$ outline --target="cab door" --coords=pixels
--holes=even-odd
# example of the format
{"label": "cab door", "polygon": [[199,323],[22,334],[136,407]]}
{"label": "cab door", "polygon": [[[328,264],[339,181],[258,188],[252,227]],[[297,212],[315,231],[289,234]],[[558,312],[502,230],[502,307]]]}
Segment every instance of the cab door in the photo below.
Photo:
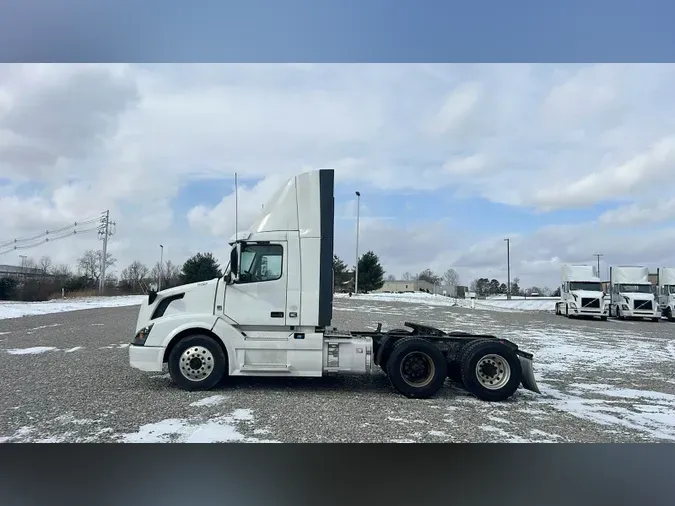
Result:
{"label": "cab door", "polygon": [[288,268],[287,241],[275,241],[266,242],[251,242],[242,246],[239,271],[239,280],[235,283],[228,285],[225,291],[224,314],[242,326],[287,326],[286,319]]}

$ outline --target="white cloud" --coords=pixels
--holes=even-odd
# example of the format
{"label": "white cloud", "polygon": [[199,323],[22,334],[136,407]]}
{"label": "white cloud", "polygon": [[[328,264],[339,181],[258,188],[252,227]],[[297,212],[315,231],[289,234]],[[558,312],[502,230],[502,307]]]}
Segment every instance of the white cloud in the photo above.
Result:
{"label": "white cloud", "polygon": [[[670,261],[666,245],[672,234],[669,228],[624,234],[619,227],[667,223],[675,206],[661,189],[675,171],[675,106],[670,98],[675,84],[674,65],[206,65],[40,65],[0,65],[0,239],[20,237],[109,210],[119,226],[110,247],[122,265],[136,258],[148,263],[156,261],[159,243],[165,244],[167,257],[177,261],[198,250],[214,249],[223,259],[227,240],[234,230],[234,199],[230,180],[234,172],[258,184],[239,186],[239,225],[245,227],[285,176],[318,167],[335,167],[337,182],[351,194],[335,204],[344,221],[336,249],[347,257],[353,256],[353,232],[347,222],[354,215],[353,189],[396,199],[398,214],[383,211],[365,197],[362,201],[363,247],[377,250],[393,274],[431,267],[441,271],[455,261],[468,276],[505,270],[503,236],[513,236],[514,270],[523,279],[556,278],[556,262],[586,259],[598,250],[621,261]],[[478,196],[494,202],[542,211],[613,203],[620,206],[584,223],[542,228],[534,232],[519,228],[486,238],[481,223],[460,227],[461,216],[446,218],[442,199],[436,196],[438,213],[421,222],[406,195],[439,189],[447,196]],[[175,200],[183,186],[200,178],[223,178],[223,197],[216,205],[199,198],[178,204]],[[51,254],[58,261],[73,261],[82,249],[99,246],[95,235],[38,248],[31,255]],[[13,262],[12,253],[0,262]]]}

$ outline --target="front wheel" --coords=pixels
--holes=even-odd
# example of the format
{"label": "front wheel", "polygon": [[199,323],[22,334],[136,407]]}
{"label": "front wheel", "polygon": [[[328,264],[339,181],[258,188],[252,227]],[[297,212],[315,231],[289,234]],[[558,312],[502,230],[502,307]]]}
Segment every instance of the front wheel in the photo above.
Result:
{"label": "front wheel", "polygon": [[176,344],[169,355],[168,364],[169,372],[172,379],[181,389],[193,391],[198,390],[208,390],[217,386],[226,374],[227,364],[227,358],[221,346],[211,337],[202,335],[192,335],[183,339]]}
{"label": "front wheel", "polygon": [[521,381],[522,375],[522,368],[518,357],[515,352],[503,343],[487,341],[478,341],[468,345],[461,364],[463,384],[467,390],[481,400],[492,402],[504,401],[515,393]]}
{"label": "front wheel", "polygon": [[446,359],[438,347],[422,338],[407,337],[398,340],[395,344],[387,362],[387,373],[392,386],[400,393],[409,398],[428,398],[433,396],[442,388],[448,372]]}

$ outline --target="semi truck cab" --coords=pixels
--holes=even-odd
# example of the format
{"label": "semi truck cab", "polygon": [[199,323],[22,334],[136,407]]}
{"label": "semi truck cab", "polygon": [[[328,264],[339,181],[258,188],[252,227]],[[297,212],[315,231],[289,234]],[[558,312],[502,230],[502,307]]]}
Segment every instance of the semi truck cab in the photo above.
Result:
{"label": "semi truck cab", "polygon": [[150,293],[139,309],[134,338],[129,348],[129,365],[142,371],[159,372],[167,365],[172,381],[185,390],[204,390],[213,388],[231,376],[319,377],[325,374],[371,374],[377,366],[386,373],[395,389],[407,397],[425,398],[434,395],[449,377],[483,400],[497,401],[509,398],[520,386],[539,393],[532,367],[532,354],[519,349],[515,343],[489,335],[445,331],[418,323],[405,322],[406,329],[383,330],[341,331],[331,327],[333,302],[334,170],[323,169],[294,176],[265,204],[259,217],[248,230],[231,237],[229,262],[224,277]]}
{"label": "semi truck cab", "polygon": [[639,266],[611,266],[610,271],[611,302],[610,311],[610,316],[615,316],[620,319],[631,318],[649,318],[653,321],[659,321],[661,317],[661,312],[654,294],[653,286],[649,279],[649,271],[647,267]]}
{"label": "semi truck cab", "polygon": [[675,321],[675,268],[661,267],[657,269],[657,295],[659,306],[662,316],[666,317],[670,322]]}
{"label": "semi truck cab", "polygon": [[584,265],[566,265],[562,266],[561,279],[561,299],[556,305],[556,314],[571,317],[583,316],[598,317],[605,321],[608,315],[603,288],[599,277],[595,274],[592,266]]}

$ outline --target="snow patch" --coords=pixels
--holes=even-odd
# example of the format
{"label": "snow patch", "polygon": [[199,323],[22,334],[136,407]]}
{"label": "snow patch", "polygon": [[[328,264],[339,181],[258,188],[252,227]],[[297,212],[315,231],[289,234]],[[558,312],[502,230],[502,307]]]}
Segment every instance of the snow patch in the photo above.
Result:
{"label": "snow patch", "polygon": [[214,395],[212,396],[206,397],[197,401],[190,403],[189,406],[196,407],[205,407],[218,405],[227,399],[227,397],[223,395]]}
{"label": "snow patch", "polygon": [[[355,295],[350,299],[361,301],[386,302],[401,302],[435,306],[472,308],[472,303],[471,299],[462,299],[424,293],[372,293]],[[494,297],[496,298],[479,299],[473,300],[473,307],[479,309],[502,311],[543,311],[550,312],[555,311],[555,304],[560,298],[542,297],[530,298],[514,297],[510,300],[504,298]],[[347,294],[338,293],[333,296],[338,299],[349,298]],[[361,309],[338,308],[342,311],[358,311]],[[396,311],[396,307],[391,309]]]}
{"label": "snow patch", "polygon": [[238,409],[228,416],[220,416],[206,420],[198,418],[188,419],[169,419],[141,426],[137,432],[123,435],[119,438],[122,442],[135,443],[149,443],[172,442],[195,443],[240,442],[250,443],[259,442],[277,442],[279,441],[263,440],[253,437],[246,436],[239,431],[239,425],[245,422],[253,422],[253,417],[251,411],[247,409]]}
{"label": "snow patch", "polygon": [[58,299],[42,302],[20,302],[4,303],[0,304],[0,319],[17,318],[27,316],[32,316],[59,313],[79,310],[101,308],[122,307],[139,305],[147,298],[144,296],[135,296],[95,297],[91,297],[68,299]]}
{"label": "snow patch", "polygon": [[65,353],[71,353],[79,350],[84,348],[81,346],[77,346],[72,348],[64,350]]}
{"label": "snow patch", "polygon": [[541,384],[542,393],[548,398],[541,401],[550,404],[553,408],[567,413],[573,416],[605,426],[626,428],[644,433],[648,437],[666,440],[675,441],[675,396],[656,392],[641,391],[621,388],[614,388],[608,385],[575,385],[583,390],[591,391],[613,398],[609,399],[588,398],[557,390],[545,384]]}
{"label": "snow patch", "polygon": [[42,346],[26,348],[18,348],[5,350],[12,355],[32,355],[41,354],[50,351],[54,351],[58,349],[54,347]]}

